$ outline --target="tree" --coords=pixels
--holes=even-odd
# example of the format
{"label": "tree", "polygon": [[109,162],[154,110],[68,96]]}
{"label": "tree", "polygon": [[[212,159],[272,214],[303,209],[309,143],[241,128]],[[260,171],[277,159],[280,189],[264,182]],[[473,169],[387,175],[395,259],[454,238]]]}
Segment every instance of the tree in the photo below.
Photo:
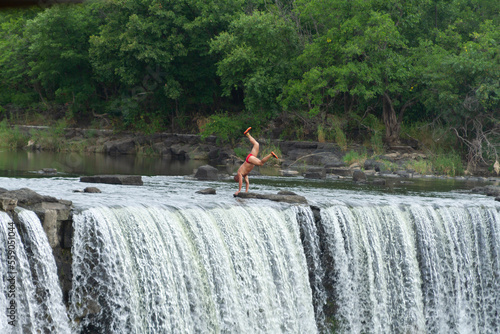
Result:
{"label": "tree", "polygon": [[243,14],[231,24],[227,32],[220,33],[211,43],[212,52],[221,54],[221,59],[217,64],[217,73],[221,78],[224,95],[229,96],[233,90],[241,89],[244,94],[245,108],[249,111],[264,114],[268,117],[274,115],[280,108],[276,98],[281,94],[282,89],[295,67],[294,62],[300,51],[297,33],[292,22],[271,13],[257,12],[248,15]]}
{"label": "tree", "polygon": [[95,92],[91,66],[88,55],[89,41],[89,36],[96,32],[99,21],[97,3],[88,3],[84,5],[56,5],[46,9],[27,22],[23,37],[28,41],[29,45],[27,53],[28,57],[29,73],[35,88],[41,99],[54,100],[62,104],[70,105],[75,116],[85,117],[90,108],[90,102],[95,96]]}
{"label": "tree", "polygon": [[217,33],[226,29],[235,12],[239,11],[243,2],[238,0],[228,1],[172,0],[147,1],[126,0],[110,2],[105,8],[106,22],[100,28],[99,33],[91,37],[91,45],[90,52],[93,68],[99,79],[105,83],[106,87],[115,86],[114,92],[110,93],[117,99],[126,92],[124,99],[132,101],[136,108],[123,116],[132,123],[146,109],[162,119],[169,119],[173,127],[175,118],[178,122],[182,122],[182,115],[189,110],[210,109],[217,105],[218,89],[214,55],[209,54],[209,42]]}
{"label": "tree", "polygon": [[500,50],[499,42],[500,32],[497,25],[490,21],[486,21],[479,26],[477,31],[470,34],[466,40],[457,33],[454,25],[450,25],[445,33],[439,36],[435,42],[427,41],[422,42],[422,49],[420,57],[425,65],[423,69],[423,83],[426,87],[423,101],[428,109],[435,110],[437,115],[447,124],[467,148],[467,156],[471,170],[479,163],[488,160],[498,160],[500,144]]}
{"label": "tree", "polygon": [[[412,29],[419,20],[425,1],[415,1],[408,3],[401,1],[352,1],[348,3],[338,0],[328,1],[301,1],[297,8],[305,24],[312,29],[314,37],[300,58],[302,66],[306,69],[301,77],[290,80],[282,103],[287,107],[299,101],[306,104],[312,114],[336,112],[350,113],[362,109],[375,110],[377,105],[382,105],[381,115],[386,128],[385,139],[388,144],[393,145],[399,142],[400,127],[405,113],[418,100],[413,87],[419,75],[416,69],[416,60],[412,56],[412,46],[408,44],[408,35],[413,34]],[[344,106],[340,111],[338,105]]]}
{"label": "tree", "polygon": [[35,9],[30,9],[26,10],[5,10],[0,13],[0,104],[15,104],[23,107],[37,101],[38,97],[34,93],[33,86],[30,81],[27,50],[29,45],[27,40],[24,36],[24,30],[27,22],[38,14],[39,10]]}

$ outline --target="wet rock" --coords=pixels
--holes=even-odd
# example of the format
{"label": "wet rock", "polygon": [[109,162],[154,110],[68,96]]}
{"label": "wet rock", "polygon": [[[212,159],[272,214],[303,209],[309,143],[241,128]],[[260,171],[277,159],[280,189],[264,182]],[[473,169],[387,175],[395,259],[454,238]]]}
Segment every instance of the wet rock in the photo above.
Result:
{"label": "wet rock", "polygon": [[297,196],[297,194],[291,191],[286,191],[282,190],[278,192],[278,195],[288,195]]}
{"label": "wet rock", "polygon": [[97,175],[93,176],[88,176],[80,177],[80,182],[93,183],[118,184],[116,185],[143,185],[142,177],[137,175]]}
{"label": "wet rock", "polygon": [[328,173],[340,176],[348,177],[352,176],[353,170],[350,169],[345,167],[340,167],[336,168],[330,168],[328,169]]}
{"label": "wet rock", "polygon": [[41,171],[42,174],[51,175],[57,174],[57,169],[53,168],[43,168]]}
{"label": "wet rock", "polygon": [[354,170],[352,175],[354,183],[355,182],[366,182],[367,178],[365,173],[363,171],[359,170]]}
{"label": "wet rock", "polygon": [[378,172],[379,172],[384,169],[384,164],[379,161],[377,161],[373,159],[368,159],[364,161],[364,166],[363,166],[365,170],[370,170],[372,169]]}
{"label": "wet rock", "polygon": [[43,196],[39,194],[28,188],[22,188],[22,189],[3,192],[2,195],[4,197],[17,199],[19,206],[25,207],[44,202],[52,202],[54,203],[59,201],[55,198],[50,196]]}
{"label": "wet rock", "polygon": [[487,195],[487,196],[500,197],[500,186],[488,185],[489,186],[481,187],[476,187],[471,190],[472,193],[477,193]]}
{"label": "wet rock", "polygon": [[248,192],[249,193],[241,192],[237,195],[232,195],[235,197],[249,199],[265,199],[278,202],[282,202],[294,204],[307,204],[307,201],[305,197],[297,195],[290,195],[268,194],[263,194]]}
{"label": "wet rock", "polygon": [[304,178],[309,179],[324,179],[326,176],[326,170],[323,168],[309,168],[304,174]]}
{"label": "wet rock", "polygon": [[386,185],[386,180],[384,179],[375,179],[369,183],[371,183],[371,184],[379,186],[383,186]]}
{"label": "wet rock", "polygon": [[280,171],[281,176],[288,177],[292,177],[300,175],[298,171],[290,170],[280,170]]}
{"label": "wet rock", "polygon": [[188,153],[190,149],[189,145],[181,144],[175,144],[170,147],[171,154],[172,158],[182,161],[189,160],[190,158],[189,154]]}
{"label": "wet rock", "polygon": [[10,198],[6,197],[0,196],[0,210],[8,212],[10,211],[14,211],[14,210],[17,205],[17,199]]}
{"label": "wet rock", "polygon": [[206,195],[209,194],[214,195],[216,194],[216,190],[213,188],[205,188],[207,189],[203,189],[195,192],[198,194],[202,194]]}
{"label": "wet rock", "polygon": [[101,193],[101,190],[96,187],[86,187],[83,191],[83,192],[88,193]]}
{"label": "wet rock", "polygon": [[136,151],[136,143],[134,139],[135,138],[126,138],[122,139],[108,142],[105,143],[103,147],[105,152],[108,154],[112,155],[127,154],[134,154]]}
{"label": "wet rock", "polygon": [[408,171],[403,171],[401,170],[399,171],[394,172],[394,174],[399,175],[400,177],[407,178],[411,178],[413,174]]}
{"label": "wet rock", "polygon": [[203,165],[205,166],[200,166],[196,172],[194,177],[199,180],[208,180],[213,181],[218,180],[219,177],[217,168],[213,167],[209,165]]}

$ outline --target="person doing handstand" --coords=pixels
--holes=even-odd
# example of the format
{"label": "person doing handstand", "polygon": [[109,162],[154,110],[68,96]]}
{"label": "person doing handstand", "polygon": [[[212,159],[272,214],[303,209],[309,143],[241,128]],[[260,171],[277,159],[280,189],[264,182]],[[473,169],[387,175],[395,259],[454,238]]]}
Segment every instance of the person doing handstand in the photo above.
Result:
{"label": "person doing handstand", "polygon": [[278,156],[273,152],[272,152],[260,160],[257,157],[259,150],[259,144],[249,133],[251,127],[249,127],[244,133],[248,138],[253,145],[252,149],[250,153],[246,158],[245,161],[239,168],[236,175],[234,176],[234,180],[239,183],[239,188],[235,195],[237,195],[241,192],[243,180],[244,179],[246,184],[246,188],[245,192],[248,192],[249,188],[249,182],[248,175],[255,166],[261,166],[269,160],[272,155],[278,160]]}

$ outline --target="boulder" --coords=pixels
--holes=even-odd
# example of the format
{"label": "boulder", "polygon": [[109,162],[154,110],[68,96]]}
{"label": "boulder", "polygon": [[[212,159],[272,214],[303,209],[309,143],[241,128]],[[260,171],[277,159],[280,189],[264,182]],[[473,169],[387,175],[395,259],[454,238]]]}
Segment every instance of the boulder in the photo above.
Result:
{"label": "boulder", "polygon": [[366,159],[363,166],[365,170],[370,170],[372,169],[378,172],[385,169],[385,167],[383,163],[379,161],[377,161],[373,159]]}
{"label": "boulder", "polygon": [[134,154],[136,151],[136,143],[134,139],[135,138],[127,138],[123,139],[113,141],[107,142],[106,142],[103,147],[105,152],[108,154],[112,155],[127,154]]}
{"label": "boulder", "polygon": [[328,168],[328,173],[336,175],[341,176],[347,177],[352,176],[353,170],[350,169],[345,167],[336,167],[338,168],[331,167],[333,168]]}
{"label": "boulder", "polygon": [[299,172],[294,170],[280,170],[280,172],[281,176],[288,177],[298,176]]}
{"label": "boulder", "polygon": [[214,195],[216,194],[216,190],[213,188],[205,188],[207,189],[203,189],[195,192],[198,194],[202,194],[206,195],[209,194]]}
{"label": "boulder", "polygon": [[143,185],[142,177],[138,175],[97,175],[93,176],[86,176],[80,177],[80,182],[95,183],[115,184],[120,185]]}
{"label": "boulder", "polygon": [[323,168],[309,168],[304,174],[304,178],[309,179],[324,179],[326,176],[326,170]]}
{"label": "boulder", "polygon": [[291,195],[269,194],[265,194],[240,192],[239,194],[232,196],[247,199],[265,199],[278,202],[282,202],[294,204],[307,204],[307,200],[303,196],[295,195]]}
{"label": "boulder", "polygon": [[354,170],[353,173],[352,177],[354,182],[366,182],[367,178],[365,173],[363,171],[359,170]]}
{"label": "boulder", "polygon": [[40,173],[48,175],[52,175],[57,174],[57,169],[53,168],[43,168],[40,172]]}
{"label": "boulder", "polygon": [[208,180],[213,181],[218,180],[219,177],[217,168],[213,167],[209,165],[202,165],[204,166],[200,166],[196,172],[194,177],[199,180]]}

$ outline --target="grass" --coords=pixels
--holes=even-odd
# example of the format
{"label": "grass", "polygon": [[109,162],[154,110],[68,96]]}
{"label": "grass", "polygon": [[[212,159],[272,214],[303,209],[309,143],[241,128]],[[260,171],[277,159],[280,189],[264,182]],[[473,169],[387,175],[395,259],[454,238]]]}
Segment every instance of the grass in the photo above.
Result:
{"label": "grass", "polygon": [[[282,157],[282,153],[279,147],[273,144],[272,144],[270,140],[268,140],[266,145],[265,146],[259,154],[261,158],[273,152],[280,158]],[[268,160],[267,164],[270,164],[279,165],[279,160],[277,160],[273,157],[272,157]]]}
{"label": "grass", "polygon": [[344,155],[343,160],[346,165],[352,165],[353,163],[357,163],[361,166],[363,166],[365,161],[368,157],[367,153],[365,152],[360,153],[355,151],[349,151]]}
{"label": "grass", "polygon": [[437,154],[434,156],[432,158],[433,169],[439,174],[450,176],[464,175],[464,169],[462,161],[460,155],[454,152],[445,154]]}
{"label": "grass", "polygon": [[412,169],[416,172],[420,174],[425,175],[433,174],[433,163],[427,160],[419,159],[421,160],[416,160],[408,162],[406,166],[406,169]]}
{"label": "grass", "polygon": [[11,149],[16,149],[21,148],[27,145],[29,138],[26,134],[22,133],[17,126],[10,127],[5,120],[0,123],[0,146],[5,147]]}

